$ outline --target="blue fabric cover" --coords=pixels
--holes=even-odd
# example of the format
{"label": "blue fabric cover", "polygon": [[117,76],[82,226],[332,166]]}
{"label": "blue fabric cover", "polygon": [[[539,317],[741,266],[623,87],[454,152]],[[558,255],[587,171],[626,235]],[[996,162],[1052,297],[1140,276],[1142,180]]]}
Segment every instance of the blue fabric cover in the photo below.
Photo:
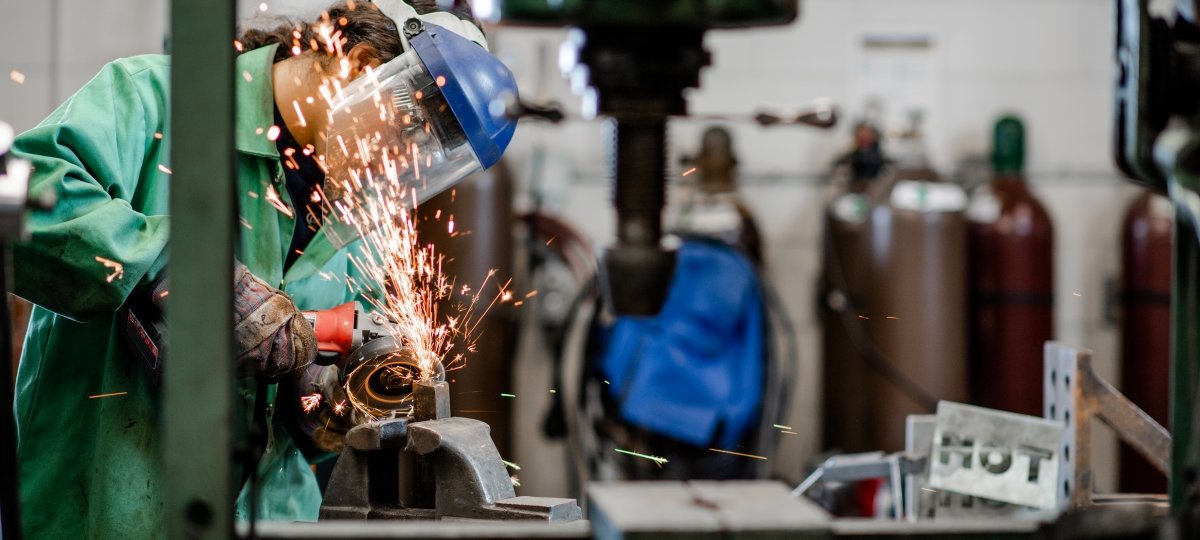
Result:
{"label": "blue fabric cover", "polygon": [[[662,311],[654,317],[620,317],[611,328],[601,358],[601,370],[608,382],[609,393],[617,400],[622,419],[636,426],[697,446],[716,444],[731,449],[755,423],[762,399],[763,373],[763,307],[758,275],[749,260],[737,250],[710,242],[688,241],[680,248],[671,287]],[[713,441],[719,426],[723,426],[719,440]]]}

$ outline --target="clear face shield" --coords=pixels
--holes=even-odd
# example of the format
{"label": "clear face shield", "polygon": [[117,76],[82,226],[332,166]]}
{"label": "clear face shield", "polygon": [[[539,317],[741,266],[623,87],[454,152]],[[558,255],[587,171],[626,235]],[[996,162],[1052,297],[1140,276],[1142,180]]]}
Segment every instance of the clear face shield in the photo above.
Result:
{"label": "clear face shield", "polygon": [[424,202],[482,168],[461,125],[441,91],[446,79],[430,73],[413,49],[374,70],[365,73],[333,96],[324,157],[328,173],[324,190],[327,213],[326,234],[339,248],[368,232],[384,214],[391,215]]}

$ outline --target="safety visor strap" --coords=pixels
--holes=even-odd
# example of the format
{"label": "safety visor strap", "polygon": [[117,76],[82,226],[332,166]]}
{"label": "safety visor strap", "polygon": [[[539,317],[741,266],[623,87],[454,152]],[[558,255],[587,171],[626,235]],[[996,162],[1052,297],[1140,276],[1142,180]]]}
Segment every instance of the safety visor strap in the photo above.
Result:
{"label": "safety visor strap", "polygon": [[486,50],[490,50],[485,37],[481,30],[469,21],[461,19],[452,13],[437,11],[419,15],[410,4],[403,0],[374,0],[375,5],[386,15],[393,20],[400,31],[400,35],[405,52],[411,48],[403,31],[404,22],[412,18],[416,18],[424,22],[428,22],[444,28],[480,45]]}

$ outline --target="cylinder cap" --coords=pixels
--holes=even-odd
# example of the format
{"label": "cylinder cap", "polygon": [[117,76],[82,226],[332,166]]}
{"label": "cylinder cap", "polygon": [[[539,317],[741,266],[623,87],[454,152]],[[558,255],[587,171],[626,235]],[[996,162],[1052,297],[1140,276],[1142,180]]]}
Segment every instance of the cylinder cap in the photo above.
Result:
{"label": "cylinder cap", "polygon": [[994,125],[992,156],[992,164],[994,172],[998,174],[1019,174],[1024,170],[1025,131],[1022,121],[1016,115],[1006,115],[999,118]]}

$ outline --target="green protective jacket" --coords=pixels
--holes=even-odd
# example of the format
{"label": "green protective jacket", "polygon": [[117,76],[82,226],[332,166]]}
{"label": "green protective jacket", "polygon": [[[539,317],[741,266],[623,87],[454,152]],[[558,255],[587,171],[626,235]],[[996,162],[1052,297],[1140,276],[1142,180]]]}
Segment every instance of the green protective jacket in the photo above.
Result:
{"label": "green protective jacket", "polygon": [[[55,191],[59,201],[52,211],[35,213],[29,222],[30,240],[14,247],[14,291],[34,304],[17,380],[16,415],[24,527],[29,538],[151,538],[164,536],[162,467],[160,427],[163,422],[188,422],[188,418],[163,418],[160,392],[124,345],[115,313],[135,288],[152,280],[167,267],[168,197],[170,183],[169,57],[153,54],[114,61],[38,126],[15,139],[14,153],[34,162],[31,192]],[[290,205],[276,146],[265,134],[273,123],[272,46],[242,54],[237,60],[237,176],[241,225],[236,257],[258,276],[286,291],[301,309],[324,309],[354,299],[345,277],[359,279],[347,255],[356,245],[338,251],[320,231],[285,275],[283,265],[295,221],[267,202],[266,193],[272,189]],[[268,445],[259,470],[262,486],[258,515],[268,520],[316,520],[321,497],[313,473],[274,412],[299,404],[275,402],[273,385],[265,401],[270,425]],[[255,400],[254,381],[240,381],[237,395],[245,415],[237,429],[244,434]],[[242,485],[236,512],[242,520],[248,516],[247,487]],[[106,260],[121,264],[121,273],[103,264]]]}

